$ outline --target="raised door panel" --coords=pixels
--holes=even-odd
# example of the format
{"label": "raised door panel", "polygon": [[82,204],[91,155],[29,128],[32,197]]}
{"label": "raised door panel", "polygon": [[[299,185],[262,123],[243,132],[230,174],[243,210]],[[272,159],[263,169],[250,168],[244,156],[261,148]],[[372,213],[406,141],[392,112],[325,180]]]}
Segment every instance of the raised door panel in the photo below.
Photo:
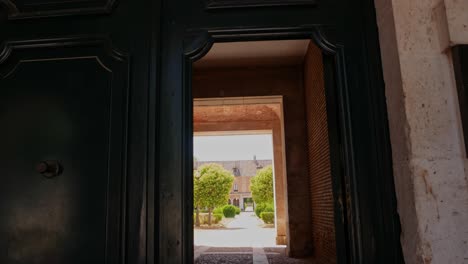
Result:
{"label": "raised door panel", "polygon": [[[128,65],[126,57],[118,54],[111,50],[106,40],[92,39],[58,39],[53,40],[14,42],[8,44],[0,60],[0,140],[0,167],[2,171],[0,210],[0,263],[117,263],[122,257],[121,248],[124,231],[123,226],[126,138],[125,127],[127,111]],[[63,169],[59,176],[49,177],[38,172],[36,166],[40,161],[59,161]]]}
{"label": "raised door panel", "polygon": [[288,1],[282,0],[205,0],[205,5],[206,9],[215,9],[236,8],[259,7],[285,6],[312,6],[316,4],[316,0],[286,0]]}
{"label": "raised door panel", "polygon": [[59,1],[41,0],[0,0],[0,9],[2,6],[7,9],[9,19],[16,19],[40,17],[61,16],[67,15],[88,14],[101,14],[110,13],[117,0],[63,0]]}

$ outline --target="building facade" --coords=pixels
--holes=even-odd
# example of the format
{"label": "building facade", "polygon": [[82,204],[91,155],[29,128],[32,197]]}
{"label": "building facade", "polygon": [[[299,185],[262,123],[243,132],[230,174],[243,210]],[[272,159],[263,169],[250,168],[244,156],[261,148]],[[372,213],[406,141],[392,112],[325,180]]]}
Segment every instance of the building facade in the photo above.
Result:
{"label": "building facade", "polygon": [[[256,175],[257,171],[267,166],[272,166],[272,160],[257,160],[254,156],[254,159],[250,160],[224,161],[196,161],[194,167],[197,168],[203,164],[216,163],[222,165],[225,169],[229,171],[233,174],[235,178],[229,195],[229,199],[228,203],[234,205],[238,207],[242,210],[246,210],[246,204],[251,204],[252,196],[250,188],[251,179]],[[251,210],[254,208],[250,208],[247,210]]]}

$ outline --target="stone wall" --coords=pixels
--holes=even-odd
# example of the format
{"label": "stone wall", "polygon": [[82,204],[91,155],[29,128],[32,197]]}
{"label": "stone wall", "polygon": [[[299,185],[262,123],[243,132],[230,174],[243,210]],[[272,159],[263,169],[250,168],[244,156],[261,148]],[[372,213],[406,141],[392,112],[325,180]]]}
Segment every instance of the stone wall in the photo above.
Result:
{"label": "stone wall", "polygon": [[458,42],[468,42],[467,15],[468,2],[452,0],[441,1],[403,0],[375,0],[379,30],[384,77],[385,82],[396,192],[402,229],[401,240],[406,264],[419,263],[468,263],[468,179],[465,171],[466,159],[450,50],[450,46]]}

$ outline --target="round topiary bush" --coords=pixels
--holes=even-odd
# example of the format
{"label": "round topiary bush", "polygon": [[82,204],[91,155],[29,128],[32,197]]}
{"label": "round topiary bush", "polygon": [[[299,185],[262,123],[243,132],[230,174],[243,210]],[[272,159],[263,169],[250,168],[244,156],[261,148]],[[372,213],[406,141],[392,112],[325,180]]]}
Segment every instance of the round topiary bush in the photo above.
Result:
{"label": "round topiary bush", "polygon": [[236,214],[236,207],[232,205],[227,205],[223,207],[223,213],[226,218],[234,218]]}
{"label": "round topiary bush", "polygon": [[273,224],[274,222],[274,212],[262,212],[261,215],[261,219],[267,224]]}
{"label": "round topiary bush", "polygon": [[234,208],[237,210],[235,212],[238,216],[240,214],[241,210],[239,207]]}

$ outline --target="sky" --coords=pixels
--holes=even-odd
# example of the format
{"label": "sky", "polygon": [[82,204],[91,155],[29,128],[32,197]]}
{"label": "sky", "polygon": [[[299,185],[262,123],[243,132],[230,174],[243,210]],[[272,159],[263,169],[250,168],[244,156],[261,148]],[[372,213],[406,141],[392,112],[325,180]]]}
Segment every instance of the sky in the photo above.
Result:
{"label": "sky", "polygon": [[272,138],[272,134],[257,134],[253,135],[235,135],[213,136],[194,136],[194,157],[196,157],[198,161],[220,161],[243,160],[251,160],[255,154],[258,160],[267,159],[273,160]]}

